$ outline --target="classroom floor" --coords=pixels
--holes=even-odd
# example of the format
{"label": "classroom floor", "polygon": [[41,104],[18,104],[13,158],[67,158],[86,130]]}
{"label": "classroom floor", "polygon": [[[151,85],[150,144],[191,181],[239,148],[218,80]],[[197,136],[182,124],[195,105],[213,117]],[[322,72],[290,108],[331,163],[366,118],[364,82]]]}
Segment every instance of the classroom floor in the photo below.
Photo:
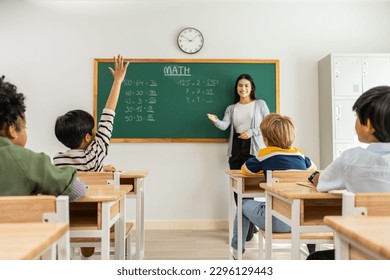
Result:
{"label": "classroom floor", "polygon": [[[145,260],[217,260],[230,259],[230,251],[228,241],[228,230],[146,230],[145,235]],[[289,244],[278,244],[273,253],[273,259],[278,260],[286,260],[290,259]],[[257,248],[258,237],[256,236],[249,242],[247,242],[247,248]],[[257,259],[257,253],[247,252],[243,255],[245,260]],[[72,259],[80,259],[77,251]],[[99,259],[100,255],[96,254],[90,259]],[[305,259],[306,255],[302,252],[301,259]],[[306,250],[306,246],[302,246],[302,251]]]}

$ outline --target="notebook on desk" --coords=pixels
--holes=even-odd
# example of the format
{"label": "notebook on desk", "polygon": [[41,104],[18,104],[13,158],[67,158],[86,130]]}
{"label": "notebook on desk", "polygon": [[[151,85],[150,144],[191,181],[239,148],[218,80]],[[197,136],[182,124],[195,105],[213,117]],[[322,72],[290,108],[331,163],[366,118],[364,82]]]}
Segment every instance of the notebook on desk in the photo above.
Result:
{"label": "notebook on desk", "polygon": [[304,182],[297,182],[298,185],[302,185],[303,186],[312,188],[316,188],[314,184],[308,181]]}

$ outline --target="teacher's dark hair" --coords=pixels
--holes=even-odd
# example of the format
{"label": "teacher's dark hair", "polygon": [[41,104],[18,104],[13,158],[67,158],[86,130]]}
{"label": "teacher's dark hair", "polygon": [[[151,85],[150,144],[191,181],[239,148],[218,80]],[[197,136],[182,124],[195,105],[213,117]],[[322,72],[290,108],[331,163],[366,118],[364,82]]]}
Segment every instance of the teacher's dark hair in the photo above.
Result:
{"label": "teacher's dark hair", "polygon": [[15,125],[17,131],[20,130],[20,122],[16,121],[20,118],[24,119],[24,112],[26,111],[26,107],[24,103],[25,98],[23,93],[18,93],[16,86],[8,82],[4,82],[5,76],[1,76],[0,79],[0,129],[3,129],[5,125]]}
{"label": "teacher's dark hair", "polygon": [[369,118],[372,126],[376,131],[372,134],[381,142],[390,142],[390,86],[379,86],[370,89],[362,94],[355,102],[352,108],[356,113],[362,125],[366,125]]}
{"label": "teacher's dark hair", "polygon": [[244,79],[248,80],[251,84],[252,90],[250,95],[250,99],[253,100],[257,99],[256,98],[255,91],[256,91],[256,87],[252,77],[248,74],[241,74],[236,80],[234,89],[235,93],[235,103],[239,102],[240,98],[240,97],[237,91],[237,87],[239,80]]}

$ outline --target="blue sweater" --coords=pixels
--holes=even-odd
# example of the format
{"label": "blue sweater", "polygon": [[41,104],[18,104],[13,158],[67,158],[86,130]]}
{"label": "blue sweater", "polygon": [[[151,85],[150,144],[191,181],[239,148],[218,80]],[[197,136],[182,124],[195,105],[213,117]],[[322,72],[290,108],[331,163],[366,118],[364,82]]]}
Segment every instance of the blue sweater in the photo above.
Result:
{"label": "blue sweater", "polygon": [[284,149],[277,147],[270,146],[259,150],[258,156],[253,158],[248,159],[244,164],[241,169],[242,173],[249,175],[255,174],[262,170],[266,173],[267,170],[287,170],[292,169],[301,170],[314,169],[316,168],[315,164],[298,149],[293,147],[289,149]]}

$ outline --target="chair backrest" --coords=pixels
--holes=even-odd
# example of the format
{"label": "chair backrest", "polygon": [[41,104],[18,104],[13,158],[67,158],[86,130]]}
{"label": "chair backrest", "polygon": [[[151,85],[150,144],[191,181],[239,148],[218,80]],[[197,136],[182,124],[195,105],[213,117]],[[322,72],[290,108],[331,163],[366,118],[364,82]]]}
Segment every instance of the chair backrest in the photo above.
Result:
{"label": "chair backrest", "polygon": [[276,183],[278,182],[291,183],[303,181],[308,181],[308,177],[315,171],[313,170],[274,170],[272,171],[268,170],[266,174],[266,182],[269,183]]}
{"label": "chair backrest", "polygon": [[390,193],[358,193],[344,192],[343,197],[342,215],[349,216],[390,216]]}
{"label": "chair backrest", "polygon": [[119,183],[120,172],[86,172],[78,171],[77,174],[78,178],[80,179],[87,185],[91,184],[92,185],[97,185],[95,184],[104,185],[104,184],[111,185],[118,185]]}
{"label": "chair backrest", "polygon": [[60,222],[69,223],[69,196],[59,196],[57,197],[49,195],[32,195],[30,196],[0,196],[0,223],[14,223],[49,222]]}

